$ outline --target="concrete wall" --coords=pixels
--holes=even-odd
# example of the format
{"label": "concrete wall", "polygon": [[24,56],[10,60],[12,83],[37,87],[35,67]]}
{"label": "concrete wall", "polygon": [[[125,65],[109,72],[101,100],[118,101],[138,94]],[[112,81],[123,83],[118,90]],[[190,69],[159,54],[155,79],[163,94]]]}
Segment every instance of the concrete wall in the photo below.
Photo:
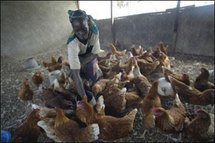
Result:
{"label": "concrete wall", "polygon": [[161,40],[167,42],[165,43],[171,44],[172,38],[174,21],[173,14],[163,13],[156,13],[154,14],[144,14],[132,16],[129,16],[125,18],[119,18],[115,20],[116,39],[120,39],[119,40],[126,49],[130,48],[132,44],[135,44],[136,46],[141,45],[146,49],[149,49],[149,47],[153,47],[161,41]]}
{"label": "concrete wall", "polygon": [[1,2],[1,56],[12,56],[18,58],[27,58],[39,53],[44,52],[51,49],[62,48],[65,44],[68,36],[72,30],[71,25],[69,21],[67,12],[69,9],[73,10],[77,10],[77,3],[74,1],[62,1],[64,2],[56,1],[25,1],[21,2]]}
{"label": "concrete wall", "polygon": [[112,41],[111,25],[111,19],[105,19],[103,20],[96,20],[97,25],[99,29],[99,35],[100,45],[102,49],[110,49],[110,46],[109,46]]}
{"label": "concrete wall", "polygon": [[[160,41],[164,41],[164,43],[169,45],[169,53],[173,52],[171,48],[173,43],[173,34],[175,15],[173,12],[174,9],[170,9],[165,12],[157,13],[142,14],[117,18],[115,20],[116,39],[119,39],[124,48],[129,49],[132,44],[138,45],[142,45],[145,49],[154,48]],[[214,4],[209,6],[181,8],[179,19],[177,40],[176,47],[176,52],[188,54],[208,56],[214,56]],[[106,35],[111,36],[111,31],[110,18],[105,20],[98,20],[100,33],[100,41],[107,41],[104,43],[100,42],[103,47],[107,47],[112,42],[112,38],[106,36]]]}
{"label": "concrete wall", "polygon": [[180,14],[179,19],[178,35],[176,45],[176,52],[180,52],[188,54],[201,55],[210,56],[214,56],[214,5],[208,5],[210,6],[205,6],[187,9],[186,9]]}

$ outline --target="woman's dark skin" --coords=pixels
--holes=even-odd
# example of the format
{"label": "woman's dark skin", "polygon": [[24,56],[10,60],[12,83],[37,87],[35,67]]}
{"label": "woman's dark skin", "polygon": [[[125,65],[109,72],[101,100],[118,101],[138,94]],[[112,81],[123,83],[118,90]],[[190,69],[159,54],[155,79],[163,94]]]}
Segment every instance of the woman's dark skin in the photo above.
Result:
{"label": "woman's dark skin", "polygon": [[[84,18],[86,19],[78,19],[72,22],[72,25],[74,32],[78,38],[84,41],[89,39],[88,38],[90,33],[89,31],[88,18]],[[71,70],[72,76],[73,81],[74,79],[75,85],[77,89],[78,94],[82,97],[86,96],[86,95],[82,80],[80,76],[80,70],[78,69],[73,69]],[[83,72],[85,71],[85,67],[87,63],[88,63],[95,58],[96,58],[96,55],[92,53],[90,53],[85,56],[85,57],[81,62],[81,68]]]}

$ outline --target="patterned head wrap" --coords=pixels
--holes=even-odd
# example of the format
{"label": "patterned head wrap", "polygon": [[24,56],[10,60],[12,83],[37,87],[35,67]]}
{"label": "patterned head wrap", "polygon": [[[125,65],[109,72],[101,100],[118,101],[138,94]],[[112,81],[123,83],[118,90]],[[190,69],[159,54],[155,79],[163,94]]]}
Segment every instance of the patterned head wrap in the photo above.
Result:
{"label": "patterned head wrap", "polygon": [[74,11],[70,10],[68,10],[69,18],[70,22],[73,23],[71,22],[77,19],[83,19],[88,18],[88,17],[85,11],[79,10]]}

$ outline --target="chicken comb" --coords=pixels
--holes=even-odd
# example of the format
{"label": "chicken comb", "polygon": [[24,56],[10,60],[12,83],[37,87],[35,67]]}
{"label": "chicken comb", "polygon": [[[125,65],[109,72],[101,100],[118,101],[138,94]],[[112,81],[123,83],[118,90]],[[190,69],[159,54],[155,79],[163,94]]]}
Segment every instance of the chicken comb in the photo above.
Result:
{"label": "chicken comb", "polygon": [[159,108],[155,107],[152,109],[153,113],[155,113],[158,109]]}

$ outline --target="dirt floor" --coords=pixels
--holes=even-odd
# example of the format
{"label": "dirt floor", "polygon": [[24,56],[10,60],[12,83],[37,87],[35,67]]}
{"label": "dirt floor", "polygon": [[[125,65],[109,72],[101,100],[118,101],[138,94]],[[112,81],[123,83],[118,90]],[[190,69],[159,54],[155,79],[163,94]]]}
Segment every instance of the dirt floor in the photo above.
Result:
{"label": "dirt floor", "polygon": [[[31,107],[29,103],[24,103],[18,100],[17,95],[19,88],[20,90],[22,80],[26,77],[31,78],[34,72],[29,72],[24,70],[26,63],[25,59],[19,60],[11,58],[5,57],[1,57],[1,129],[10,131],[12,136],[16,128],[17,128],[24,122],[28,114],[32,111]],[[139,110],[135,119],[133,132],[129,134],[128,142],[161,142],[184,141],[189,141],[185,133],[182,133],[182,138],[183,139],[179,140],[179,134],[170,134],[171,138],[168,138],[166,133],[158,129],[154,129],[150,130],[146,133],[145,138],[142,137],[144,130],[142,123],[142,118]],[[204,67],[208,69],[214,69],[214,61],[213,57],[210,58],[206,57],[186,55],[175,54],[175,60],[170,61],[174,64],[176,72],[185,73],[189,73],[191,80],[191,84],[195,79],[195,78],[200,72],[200,68]],[[55,57],[63,56],[64,60],[67,60],[67,49],[62,49],[58,51],[48,52],[38,55],[34,57],[41,66],[41,70],[43,70],[42,61],[50,62],[51,56],[57,56]],[[31,86],[35,92],[33,102],[39,105],[44,105],[43,100],[41,94],[33,84],[29,85]],[[199,108],[203,108],[207,110],[207,111],[211,111],[212,106],[203,106],[205,107],[197,106],[186,106],[187,111],[189,116],[193,115],[195,109]],[[172,105],[172,101],[171,97],[161,97],[162,105],[164,105],[164,108],[167,109]],[[45,87],[49,86],[48,72],[49,71],[45,70],[41,72],[45,78],[43,85]],[[50,142],[50,140],[42,133],[37,142]],[[149,80],[152,81],[157,80],[154,78],[149,76]]]}

